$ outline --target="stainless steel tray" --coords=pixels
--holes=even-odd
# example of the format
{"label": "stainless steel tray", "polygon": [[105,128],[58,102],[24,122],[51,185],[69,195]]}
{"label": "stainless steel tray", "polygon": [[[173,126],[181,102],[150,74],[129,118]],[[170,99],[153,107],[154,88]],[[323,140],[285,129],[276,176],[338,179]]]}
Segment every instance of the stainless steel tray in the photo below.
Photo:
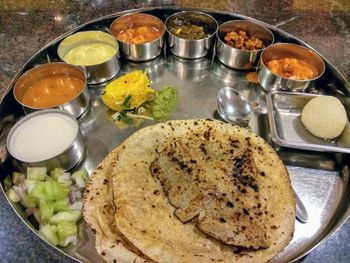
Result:
{"label": "stainless steel tray", "polygon": [[332,140],[326,140],[316,137],[306,130],[302,123],[300,118],[302,110],[308,101],[317,96],[322,96],[317,94],[293,93],[287,92],[275,91],[268,94],[267,101],[268,114],[271,130],[271,137],[273,141],[281,146],[307,150],[350,153],[350,126],[348,122],[342,134],[338,137]]}
{"label": "stainless steel tray", "polygon": [[[199,60],[183,60],[171,55],[165,50],[163,55],[151,61],[140,63],[121,61],[121,71],[118,76],[136,69],[146,69],[154,88],[158,89],[166,85],[171,85],[177,88],[179,93],[179,104],[176,112],[172,115],[172,119],[201,118],[205,117],[218,118],[215,107],[215,97],[220,88],[226,86],[234,87],[251,102],[258,106],[254,109],[249,125],[251,129],[273,145],[280,156],[286,164],[290,173],[293,186],[305,205],[309,213],[309,220],[307,224],[302,224],[296,221],[296,228],[294,238],[288,247],[271,261],[274,262],[289,262],[294,261],[304,256],[333,233],[338,228],[343,224],[350,214],[350,209],[349,158],[348,154],[331,152],[325,153],[285,148],[275,144],[271,139],[266,104],[266,95],[258,85],[250,83],[246,80],[247,71],[232,70],[224,66],[212,55]],[[111,112],[105,107],[100,98],[100,94],[104,85],[88,87],[91,97],[91,108],[84,118],[80,119],[80,125],[87,147],[87,156],[80,166],[89,172],[114,148],[122,142],[128,136],[140,128],[155,123],[147,120],[136,127],[117,127],[110,119]],[[6,148],[5,143],[7,134],[11,126],[24,114],[22,108],[14,99],[11,90],[18,77],[25,71],[37,65],[51,61],[59,61],[56,50],[60,41],[74,32],[86,30],[100,30],[107,31],[111,22],[118,16],[131,12],[127,11],[103,17],[80,26],[54,40],[42,49],[29,60],[17,74],[7,89],[7,93],[0,105],[0,119],[1,179],[13,170],[10,160],[6,156]],[[350,98],[350,86],[345,79],[326,59],[326,74],[316,84],[316,91],[346,98]],[[97,254],[94,247],[94,233],[82,223],[81,229],[84,239],[76,246],[65,249],[55,248],[70,257],[79,261],[90,262],[100,262],[101,258]],[[131,11],[136,13],[140,11],[154,14],[164,21],[168,16],[180,10],[194,10],[187,8],[147,8]],[[221,23],[233,19],[252,19],[239,15],[225,12],[201,9],[215,17]],[[273,31],[276,41],[295,43],[305,45],[305,43],[274,27],[265,24]],[[24,223],[37,234],[35,229],[25,218],[17,206],[13,206]],[[349,109],[350,102],[344,105]]]}

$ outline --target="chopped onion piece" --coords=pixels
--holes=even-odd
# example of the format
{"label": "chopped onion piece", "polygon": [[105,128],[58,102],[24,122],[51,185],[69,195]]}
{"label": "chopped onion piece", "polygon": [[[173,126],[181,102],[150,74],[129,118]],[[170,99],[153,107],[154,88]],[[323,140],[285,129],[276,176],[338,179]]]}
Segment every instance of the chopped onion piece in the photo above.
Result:
{"label": "chopped onion piece", "polygon": [[81,201],[80,201],[73,203],[70,207],[71,209],[76,210],[81,210],[83,206],[83,202]]}

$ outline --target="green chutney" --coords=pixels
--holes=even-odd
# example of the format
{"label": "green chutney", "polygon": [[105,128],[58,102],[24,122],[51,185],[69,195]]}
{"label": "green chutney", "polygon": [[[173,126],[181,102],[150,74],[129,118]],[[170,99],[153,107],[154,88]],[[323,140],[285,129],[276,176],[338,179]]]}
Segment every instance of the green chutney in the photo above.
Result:
{"label": "green chutney", "polygon": [[156,92],[154,101],[152,102],[151,107],[152,114],[155,119],[158,120],[164,119],[168,117],[175,108],[178,100],[178,95],[177,91],[174,87],[170,86],[166,86],[161,89],[161,90]]}

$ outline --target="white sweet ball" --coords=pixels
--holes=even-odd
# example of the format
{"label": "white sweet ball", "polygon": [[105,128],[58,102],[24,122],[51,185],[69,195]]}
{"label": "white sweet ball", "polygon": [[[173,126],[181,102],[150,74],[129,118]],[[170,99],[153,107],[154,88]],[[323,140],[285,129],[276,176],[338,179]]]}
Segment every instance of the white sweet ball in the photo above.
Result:
{"label": "white sweet ball", "polygon": [[337,98],[330,96],[318,96],[309,101],[305,106],[302,111],[301,120],[306,129],[314,135],[321,138],[326,139],[332,139],[340,135],[344,129],[347,122],[347,117],[345,109],[341,102]]}

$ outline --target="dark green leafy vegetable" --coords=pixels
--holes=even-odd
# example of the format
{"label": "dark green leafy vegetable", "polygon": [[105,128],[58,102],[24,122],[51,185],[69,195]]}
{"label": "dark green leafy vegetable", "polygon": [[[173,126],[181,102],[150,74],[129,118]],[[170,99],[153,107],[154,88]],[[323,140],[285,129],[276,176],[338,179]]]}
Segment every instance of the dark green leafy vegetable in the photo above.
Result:
{"label": "dark green leafy vegetable", "polygon": [[205,38],[209,36],[209,35],[204,28],[204,27],[193,24],[189,22],[183,24],[170,29],[170,32],[176,36],[182,38],[190,40],[196,40]]}

